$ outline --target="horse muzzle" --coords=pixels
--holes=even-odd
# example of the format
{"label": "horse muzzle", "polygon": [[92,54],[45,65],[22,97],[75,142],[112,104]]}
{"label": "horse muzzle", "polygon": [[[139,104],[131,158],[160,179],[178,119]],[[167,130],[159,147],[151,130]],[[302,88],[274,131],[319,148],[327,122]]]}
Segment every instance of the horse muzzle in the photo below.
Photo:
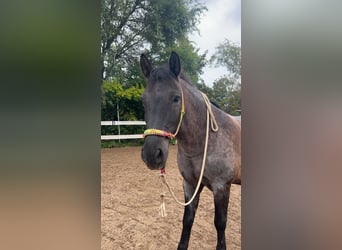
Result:
{"label": "horse muzzle", "polygon": [[143,160],[149,169],[154,170],[162,169],[165,167],[167,158],[168,156],[168,151],[169,139],[167,138],[156,136],[149,136],[145,138],[145,139],[141,154]]}

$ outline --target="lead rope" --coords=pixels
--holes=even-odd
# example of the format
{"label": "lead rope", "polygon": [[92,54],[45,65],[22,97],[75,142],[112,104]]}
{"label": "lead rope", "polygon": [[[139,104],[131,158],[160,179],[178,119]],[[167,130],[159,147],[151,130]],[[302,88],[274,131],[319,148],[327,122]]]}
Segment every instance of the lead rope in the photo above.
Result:
{"label": "lead rope", "polygon": [[[211,128],[213,132],[217,132],[219,128],[216,121],[215,117],[212,111],[210,102],[208,98],[205,94],[201,92],[203,98],[207,107],[207,114],[206,131],[206,135],[202,163],[200,175],[196,188],[192,197],[189,201],[185,203],[181,202],[177,199],[168,182],[166,178],[166,176],[165,169],[161,170],[160,177],[162,182],[167,188],[171,194],[175,202],[179,204],[180,205],[185,206],[189,205],[193,201],[197,194],[203,177],[205,164],[206,161],[207,151],[209,132],[209,119],[210,117]],[[161,199],[160,212],[159,212],[162,217],[166,216],[165,202],[164,200],[165,194],[164,190],[160,195]]]}
{"label": "lead rope", "polygon": [[[206,95],[202,92],[199,93],[201,93],[207,107],[207,121],[208,119],[208,112],[210,116],[211,128],[213,132],[217,132],[219,128],[217,124],[216,120],[211,108],[211,104],[210,101]],[[207,134],[208,132],[208,126],[207,128]]]}
{"label": "lead rope", "polygon": [[[160,217],[165,217],[167,216],[166,211],[165,202],[164,200],[166,193],[164,189],[164,186],[162,181],[161,183],[161,187],[163,190],[161,194],[160,195],[161,200],[161,204],[159,208],[159,214],[162,216]],[[164,168],[162,171],[161,169],[161,175],[166,173]]]}

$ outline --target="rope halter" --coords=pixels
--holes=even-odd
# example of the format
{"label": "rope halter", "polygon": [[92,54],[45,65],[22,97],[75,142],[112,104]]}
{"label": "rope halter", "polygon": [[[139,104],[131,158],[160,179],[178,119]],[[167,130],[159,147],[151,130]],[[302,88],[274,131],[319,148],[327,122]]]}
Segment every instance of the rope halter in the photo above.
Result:
{"label": "rope halter", "polygon": [[184,97],[182,89],[180,86],[181,94],[181,99],[182,103],[180,117],[178,125],[175,133],[167,132],[167,131],[154,128],[149,129],[145,130],[143,134],[143,138],[148,137],[146,136],[154,135],[158,136],[165,137],[169,138],[171,141],[175,140],[175,138],[179,131],[185,112]]}

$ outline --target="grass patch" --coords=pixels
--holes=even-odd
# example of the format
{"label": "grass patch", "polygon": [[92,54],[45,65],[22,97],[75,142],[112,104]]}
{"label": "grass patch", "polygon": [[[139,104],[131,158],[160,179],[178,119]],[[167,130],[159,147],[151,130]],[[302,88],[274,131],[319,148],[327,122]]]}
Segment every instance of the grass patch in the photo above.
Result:
{"label": "grass patch", "polygon": [[115,140],[101,141],[101,148],[111,148],[120,147],[137,146],[142,146],[143,144],[143,140],[141,139],[137,139],[139,140],[121,140],[119,143],[119,140]]}

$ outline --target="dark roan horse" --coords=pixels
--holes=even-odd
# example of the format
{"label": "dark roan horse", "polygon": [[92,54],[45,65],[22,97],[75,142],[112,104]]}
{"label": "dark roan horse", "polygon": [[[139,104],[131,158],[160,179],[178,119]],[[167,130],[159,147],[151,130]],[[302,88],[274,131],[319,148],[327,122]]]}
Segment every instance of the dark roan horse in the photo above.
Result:
{"label": "dark roan horse", "polygon": [[[142,159],[151,170],[164,169],[167,161],[170,136],[175,135],[178,146],[178,153],[177,160],[180,172],[184,179],[183,186],[185,201],[189,200],[192,196],[199,179],[203,157],[206,132],[206,121],[207,107],[201,92],[192,85],[184,76],[181,71],[181,65],[179,57],[176,53],[172,51],[168,65],[154,68],[143,53],[140,59],[141,69],[147,80],[146,88],[142,96],[145,114],[145,119],[148,129],[157,129],[160,133],[147,133],[142,150]],[[209,131],[209,135],[204,173],[197,195],[191,204],[185,207],[183,219],[183,227],[178,249],[187,249],[196,211],[199,201],[200,194],[204,186],[210,189],[214,194],[215,212],[214,222],[217,232],[217,244],[216,249],[226,249],[225,231],[227,220],[227,211],[231,184],[241,184],[241,127],[238,121],[215,106],[211,105],[212,112],[219,128],[217,132]],[[184,118],[181,114],[182,107],[186,108]]]}

